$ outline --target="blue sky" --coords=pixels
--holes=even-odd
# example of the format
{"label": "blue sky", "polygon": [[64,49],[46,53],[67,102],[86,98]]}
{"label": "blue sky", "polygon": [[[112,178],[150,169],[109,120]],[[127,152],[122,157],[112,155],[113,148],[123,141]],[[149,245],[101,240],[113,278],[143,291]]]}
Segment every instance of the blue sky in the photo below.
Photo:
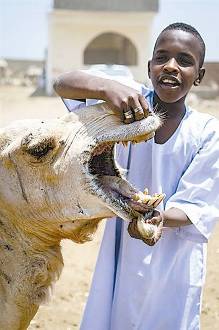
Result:
{"label": "blue sky", "polygon": [[[53,1],[51,0],[0,0],[0,56],[9,58],[24,59],[43,59],[47,43],[47,15]],[[219,0],[160,0],[160,13],[155,17],[153,39],[155,39],[161,29],[170,23],[177,21],[183,21],[192,25],[197,28],[205,40],[207,49],[206,57],[206,61],[219,61]]]}

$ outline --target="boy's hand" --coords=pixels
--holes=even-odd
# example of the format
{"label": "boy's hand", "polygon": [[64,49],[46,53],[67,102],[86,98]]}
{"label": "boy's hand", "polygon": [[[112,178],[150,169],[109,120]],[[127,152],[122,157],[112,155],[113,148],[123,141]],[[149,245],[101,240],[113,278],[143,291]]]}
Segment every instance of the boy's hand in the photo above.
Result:
{"label": "boy's hand", "polygon": [[149,224],[155,226],[155,233],[149,238],[145,238],[139,230],[138,221],[141,221],[137,219],[132,220],[129,224],[128,227],[128,232],[132,238],[139,239],[141,240],[148,245],[153,246],[160,238],[162,233],[163,223],[163,217],[162,213],[154,209],[152,218],[145,220],[145,224]]}
{"label": "boy's hand", "polygon": [[154,209],[152,218],[146,220],[146,222],[154,225],[159,226],[162,221],[163,224],[163,216],[161,212],[157,210],[155,210]]}
{"label": "boy's hand", "polygon": [[119,113],[122,121],[127,124],[140,120],[147,117],[149,113],[149,108],[147,102],[143,96],[136,90],[132,88],[119,83],[119,82],[107,79],[104,85],[103,92],[103,99],[110,104],[113,110],[117,113]]}

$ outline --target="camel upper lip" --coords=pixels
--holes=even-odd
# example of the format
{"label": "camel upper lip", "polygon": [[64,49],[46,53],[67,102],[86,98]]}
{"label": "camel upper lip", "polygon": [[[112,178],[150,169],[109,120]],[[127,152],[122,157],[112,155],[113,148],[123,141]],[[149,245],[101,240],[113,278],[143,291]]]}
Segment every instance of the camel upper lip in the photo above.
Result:
{"label": "camel upper lip", "polygon": [[114,160],[114,144],[121,143],[126,146],[129,143],[137,143],[141,142],[146,141],[154,136],[155,130],[160,126],[161,122],[158,116],[150,115],[148,117],[139,122],[135,122],[131,124],[119,126],[114,129],[106,134],[101,134],[97,137],[93,141],[92,145],[88,145],[83,154],[82,155],[84,163],[88,165],[88,173],[95,175],[119,175],[119,171],[116,166]]}
{"label": "camel upper lip", "polygon": [[169,83],[180,85],[181,83],[181,81],[176,77],[172,75],[163,74],[165,75],[161,75],[159,79],[159,83]]}
{"label": "camel upper lip", "polygon": [[122,125],[117,125],[117,127],[113,127],[113,129],[107,134],[99,135],[97,139],[97,143],[106,142],[113,142],[117,143],[122,142],[141,142],[147,140],[149,135],[154,133],[157,128],[161,125],[161,121],[159,117],[154,115],[153,113],[150,113],[150,115],[140,121],[136,121],[132,123],[127,125],[123,123],[120,124]]}

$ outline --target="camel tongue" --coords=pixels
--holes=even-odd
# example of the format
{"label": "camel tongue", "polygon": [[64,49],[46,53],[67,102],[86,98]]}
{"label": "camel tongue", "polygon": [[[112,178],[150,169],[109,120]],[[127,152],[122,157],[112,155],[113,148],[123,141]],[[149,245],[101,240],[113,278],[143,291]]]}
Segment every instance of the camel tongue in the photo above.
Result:
{"label": "camel tongue", "polygon": [[133,209],[138,212],[144,214],[149,211],[153,209],[154,208],[150,207],[143,203],[140,203],[131,199],[129,199],[128,201],[127,199],[127,204]]}
{"label": "camel tongue", "polygon": [[123,179],[119,177],[113,176],[108,176],[104,175],[100,180],[102,184],[103,184],[105,189],[112,191],[113,191],[119,195],[121,195],[126,198],[129,199],[136,194],[136,190],[126,181]]}

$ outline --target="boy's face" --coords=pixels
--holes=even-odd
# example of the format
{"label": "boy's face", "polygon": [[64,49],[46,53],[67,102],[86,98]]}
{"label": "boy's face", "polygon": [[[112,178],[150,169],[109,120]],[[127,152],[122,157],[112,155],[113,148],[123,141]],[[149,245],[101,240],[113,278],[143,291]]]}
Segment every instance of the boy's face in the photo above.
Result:
{"label": "boy's face", "polygon": [[161,34],[158,39],[155,47],[152,60],[148,64],[148,73],[153,85],[155,92],[162,101],[168,103],[174,103],[186,96],[194,83],[200,83],[204,75],[204,69],[199,67],[200,61],[201,46],[198,39],[191,33],[179,30],[170,30],[162,33]]}

